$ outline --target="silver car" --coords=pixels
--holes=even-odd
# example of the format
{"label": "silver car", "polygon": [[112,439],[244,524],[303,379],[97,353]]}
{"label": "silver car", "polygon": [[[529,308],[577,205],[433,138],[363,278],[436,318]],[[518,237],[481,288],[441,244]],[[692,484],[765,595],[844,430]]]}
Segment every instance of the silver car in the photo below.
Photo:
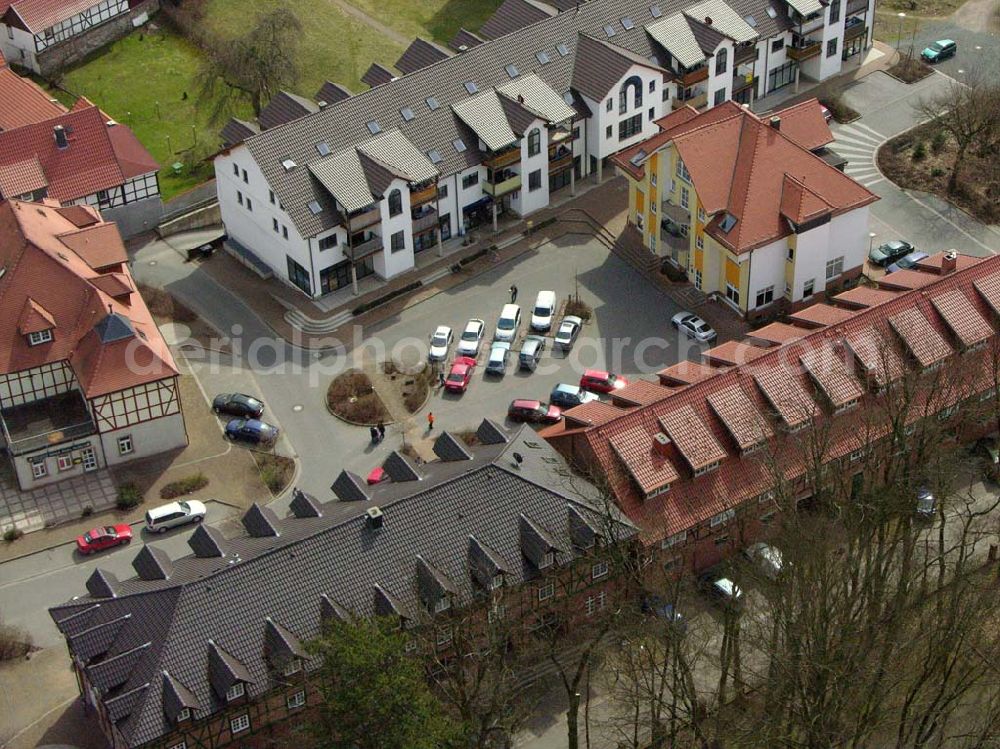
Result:
{"label": "silver car", "polygon": [[519,355],[519,368],[534,371],[539,361],[545,346],[545,339],[539,336],[530,335],[525,337]]}
{"label": "silver car", "polygon": [[493,343],[490,350],[488,361],[485,368],[485,372],[493,375],[502,376],[506,374],[507,364],[509,354],[511,346],[510,342],[503,342],[499,341]]}
{"label": "silver car", "polygon": [[558,330],[554,338],[554,346],[563,350],[567,350],[571,349],[582,327],[583,321],[580,317],[574,316],[567,316],[562,319]]}
{"label": "silver car", "polygon": [[203,520],[207,512],[207,508],[202,502],[194,500],[185,500],[166,504],[149,510],[145,516],[146,528],[149,532],[162,533],[172,528],[191,523],[197,523]]}
{"label": "silver car", "polygon": [[686,337],[691,338],[703,343],[708,343],[714,341],[717,337],[716,331],[701,318],[689,312],[683,311],[674,315],[671,321],[672,326],[682,332]]}

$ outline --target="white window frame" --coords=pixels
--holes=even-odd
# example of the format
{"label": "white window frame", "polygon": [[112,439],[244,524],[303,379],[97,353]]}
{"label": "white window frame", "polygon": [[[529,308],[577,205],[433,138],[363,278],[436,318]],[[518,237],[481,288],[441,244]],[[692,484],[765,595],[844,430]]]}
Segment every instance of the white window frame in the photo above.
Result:
{"label": "white window frame", "polygon": [[539,565],[539,569],[545,569],[552,566],[555,561],[555,552],[550,550],[545,553]]}
{"label": "white window frame", "polygon": [[117,437],[117,447],[120,455],[128,455],[134,453],[135,449],[134,446],[134,442],[131,434],[128,434]]}
{"label": "white window frame", "polygon": [[306,703],[306,695],[305,690],[298,690],[286,698],[286,706],[288,710],[304,707]]}
{"label": "white window frame", "polygon": [[[808,279],[803,285],[803,298],[809,298],[815,294],[815,279]],[[806,291],[807,287],[809,289],[808,294]]]}
{"label": "white window frame", "polygon": [[287,662],[282,670],[283,676],[291,676],[302,671],[302,665],[299,658],[293,658]]}
{"label": "white window frame", "polygon": [[686,182],[691,184],[691,180],[690,175],[683,161],[679,157],[676,162],[676,175]]}
{"label": "white window frame", "polygon": [[734,304],[738,306],[740,305],[740,289],[728,282],[726,284],[726,298]]}
{"label": "white window frame", "polygon": [[[761,307],[773,303],[774,299],[774,293],[775,289],[773,283],[772,285],[762,288],[757,291],[755,302],[755,307]],[[767,299],[768,294],[770,294],[770,299]]]}
{"label": "white window frame", "polygon": [[597,606],[599,610],[603,610],[606,606],[607,602],[607,592],[602,590],[598,593],[597,598]]}
{"label": "white window frame", "polygon": [[190,709],[185,707],[181,709],[178,713],[176,717],[176,722],[180,722],[188,720],[191,718],[191,713]]}
{"label": "white window frame", "polygon": [[243,713],[230,719],[230,733],[234,735],[241,733],[250,729],[250,717],[248,713]]}
{"label": "white window frame", "polygon": [[843,274],[844,255],[831,260],[826,263],[826,280],[830,280]]}
{"label": "white window frame", "polygon": [[48,475],[48,470],[46,460],[43,458],[38,460],[30,461],[30,464],[33,478],[38,479],[43,478]]}
{"label": "white window frame", "polygon": [[696,245],[697,249],[702,250],[704,249],[704,238],[702,233],[699,233],[696,238]]}
{"label": "white window frame", "polygon": [[555,592],[554,586],[554,582],[549,581],[538,587],[538,600],[541,601],[547,600],[553,597]]}
{"label": "white window frame", "polygon": [[245,684],[242,682],[236,682],[227,690],[226,697],[227,702],[231,702],[244,696],[245,694]]}
{"label": "white window frame", "polygon": [[588,617],[593,615],[596,611],[596,607],[595,598],[592,596],[587,596],[585,603],[585,612]]}
{"label": "white window frame", "polygon": [[661,549],[668,549],[683,543],[687,540],[687,530],[685,530],[666,537],[661,540]]}
{"label": "white window frame", "polygon": [[710,527],[714,528],[725,525],[734,519],[736,515],[735,509],[729,509],[717,514],[710,519]]}
{"label": "white window frame", "polygon": [[496,590],[504,586],[504,578],[502,573],[498,573],[491,578],[489,588],[491,590]]}
{"label": "white window frame", "polygon": [[53,336],[52,329],[46,329],[39,331],[28,333],[28,341],[30,346],[34,346],[49,342],[53,340]]}
{"label": "white window frame", "polygon": [[72,455],[68,453],[57,455],[57,466],[59,471],[65,471],[73,468],[73,462]]}
{"label": "white window frame", "polygon": [[181,741],[170,746],[169,749],[187,749],[186,741]]}
{"label": "white window frame", "polygon": [[596,580],[606,576],[609,571],[609,566],[607,560],[603,560],[594,563],[592,566],[591,576],[593,580]]}
{"label": "white window frame", "polygon": [[713,471],[719,468],[721,461],[716,461],[693,471],[695,477],[697,477]]}
{"label": "white window frame", "polygon": [[449,596],[443,596],[435,602],[434,609],[434,613],[441,613],[451,608],[451,602]]}
{"label": "white window frame", "polygon": [[690,204],[690,191],[685,187],[681,187],[680,202],[681,207],[688,209]]}

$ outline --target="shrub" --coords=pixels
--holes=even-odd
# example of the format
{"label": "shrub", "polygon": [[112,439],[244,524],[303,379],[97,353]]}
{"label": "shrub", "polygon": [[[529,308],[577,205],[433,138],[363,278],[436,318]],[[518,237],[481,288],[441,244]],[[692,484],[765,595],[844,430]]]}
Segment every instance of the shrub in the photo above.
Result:
{"label": "shrub", "polygon": [[938,167],[934,167],[931,171],[931,176],[935,178],[939,178],[943,176],[945,172],[942,168]]}
{"label": "shrub", "polygon": [[254,456],[258,465],[262,480],[272,494],[277,495],[288,485],[294,471],[294,461],[286,457],[267,453]]}
{"label": "shrub", "polygon": [[166,499],[171,499],[189,494],[201,489],[208,485],[209,480],[203,473],[199,473],[168,483],[161,489],[160,494],[161,498]]}
{"label": "shrub", "polygon": [[934,154],[938,154],[944,147],[946,143],[946,135],[942,130],[938,130],[934,135],[931,141],[931,149]]}
{"label": "shrub", "polygon": [[139,505],[143,499],[142,493],[135,482],[127,482],[119,486],[118,491],[118,496],[116,505],[119,510],[129,510]]}
{"label": "shrub", "polygon": [[565,315],[571,315],[579,317],[585,321],[589,320],[592,315],[592,310],[590,306],[578,298],[571,297],[567,302],[565,309]]}
{"label": "shrub", "polygon": [[327,391],[327,406],[332,413],[353,423],[372,424],[389,420],[389,415],[379,396],[375,392],[367,375],[357,370],[349,370],[334,378]]}
{"label": "shrub", "polygon": [[0,661],[4,661],[22,657],[32,650],[33,641],[31,635],[26,631],[14,626],[4,624],[0,621]]}
{"label": "shrub", "polygon": [[911,157],[914,161],[920,161],[926,158],[926,147],[923,141],[917,143],[912,152]]}
{"label": "shrub", "polygon": [[3,536],[4,540],[9,543],[17,540],[23,536],[23,531],[16,527],[17,526],[12,526],[4,532]]}
{"label": "shrub", "polygon": [[84,518],[90,517],[93,513],[93,506],[88,505],[83,508],[81,513],[81,517]]}

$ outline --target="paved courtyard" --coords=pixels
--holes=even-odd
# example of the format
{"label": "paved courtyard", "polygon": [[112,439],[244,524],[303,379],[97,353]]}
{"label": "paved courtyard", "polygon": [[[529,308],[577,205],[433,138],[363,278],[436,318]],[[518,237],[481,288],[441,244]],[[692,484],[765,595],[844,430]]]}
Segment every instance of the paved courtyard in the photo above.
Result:
{"label": "paved courtyard", "polygon": [[88,508],[95,513],[114,507],[117,499],[117,491],[113,478],[108,470],[100,469],[80,476],[28,491],[20,491],[8,464],[0,472],[0,533],[14,527],[26,533],[41,529],[49,524],[83,516],[84,510]]}

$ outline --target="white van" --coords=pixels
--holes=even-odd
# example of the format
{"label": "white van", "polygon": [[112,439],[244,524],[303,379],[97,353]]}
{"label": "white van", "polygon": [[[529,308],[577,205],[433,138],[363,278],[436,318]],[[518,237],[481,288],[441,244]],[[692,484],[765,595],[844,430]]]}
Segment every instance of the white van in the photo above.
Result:
{"label": "white van", "polygon": [[505,304],[498,319],[494,337],[494,341],[508,342],[512,342],[516,339],[521,317],[521,311],[519,306],[515,304]]}
{"label": "white van", "polygon": [[145,514],[146,528],[149,532],[162,533],[172,528],[189,523],[198,523],[203,520],[207,512],[207,508],[202,502],[194,500],[174,502],[151,509]]}
{"label": "white van", "polygon": [[554,292],[545,290],[538,293],[532,313],[530,326],[532,330],[545,332],[551,328],[553,319],[556,309],[556,297]]}

